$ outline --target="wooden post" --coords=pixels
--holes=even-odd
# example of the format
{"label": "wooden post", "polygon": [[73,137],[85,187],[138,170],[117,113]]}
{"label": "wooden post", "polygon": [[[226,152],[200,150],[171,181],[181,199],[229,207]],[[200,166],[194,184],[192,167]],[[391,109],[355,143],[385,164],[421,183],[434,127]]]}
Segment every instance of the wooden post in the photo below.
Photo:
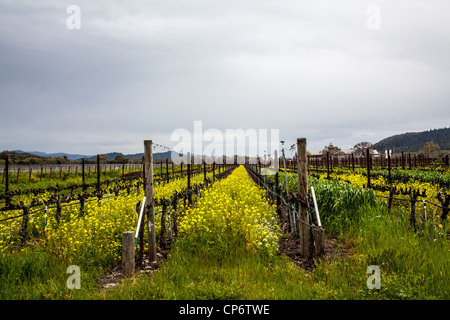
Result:
{"label": "wooden post", "polygon": [[191,186],[190,184],[191,172],[191,167],[190,152],[188,152],[187,155],[187,189],[189,190]]}
{"label": "wooden post", "polygon": [[101,197],[100,194],[100,155],[97,155],[97,182],[96,189],[98,196],[99,201]]}
{"label": "wooden post", "polygon": [[153,163],[152,144],[152,140],[144,140],[145,159],[144,163],[145,167],[145,194],[147,203],[146,207],[147,207],[148,234],[149,257],[149,261],[156,261],[156,244],[155,221],[154,206],[153,173]]}
{"label": "wooden post", "polygon": [[19,180],[20,168],[21,167],[18,167],[16,181],[16,185],[18,185]]}
{"label": "wooden post", "polygon": [[322,227],[317,227],[313,229],[314,244],[314,248],[315,252],[314,253],[316,257],[320,257],[324,255],[325,232],[325,231]]}
{"label": "wooden post", "polygon": [[[57,204],[57,206],[55,216],[55,220],[56,220],[58,225],[59,225],[61,216],[62,208],[62,200],[60,196],[58,196],[56,204]],[[80,202],[82,206],[80,211],[83,212],[84,210],[84,200],[79,199],[81,200]]]}
{"label": "wooden post", "polygon": [[278,164],[278,166],[274,169],[276,169],[275,178],[275,183],[276,203],[276,211],[277,215],[281,218],[281,203],[280,192],[281,192],[279,184],[279,165],[278,151],[276,150],[274,150],[275,158],[275,163]]}
{"label": "wooden post", "polygon": [[135,270],[135,240],[134,242],[135,235],[134,231],[128,231],[122,233],[122,275],[126,277],[134,275]]}
{"label": "wooden post", "polygon": [[21,246],[23,247],[25,244],[27,236],[27,230],[29,218],[29,207],[24,205],[22,201],[20,203],[23,210],[23,214],[22,227],[20,231],[19,230],[19,235],[21,239]]}
{"label": "wooden post", "polygon": [[10,202],[9,191],[9,157],[7,154],[5,157],[5,175],[4,173],[5,179],[5,188],[6,202],[6,206],[9,206]]}
{"label": "wooden post", "polygon": [[369,189],[371,184],[370,177],[370,149],[368,148],[366,148],[366,163],[367,179],[367,186]]}
{"label": "wooden post", "polygon": [[404,153],[402,150],[401,155],[401,167],[403,171],[405,169],[404,158]]}
{"label": "wooden post", "polygon": [[168,158],[164,159],[166,160],[166,182],[169,182],[169,175],[168,162]]}
{"label": "wooden post", "polygon": [[331,178],[330,177],[329,175],[330,171],[329,164],[330,153],[328,152],[327,151],[326,158],[327,174],[327,179]]}
{"label": "wooden post", "polygon": [[188,204],[190,205],[192,204],[191,191],[191,156],[189,151],[187,154],[188,159],[187,166],[187,180]]}
{"label": "wooden post", "polygon": [[410,169],[411,171],[412,167],[411,154],[412,153],[408,153],[409,170]]}
{"label": "wooden post", "polygon": [[206,166],[206,162],[203,158],[203,166],[204,182],[204,183],[206,187],[207,179]]}
{"label": "wooden post", "polygon": [[297,140],[297,144],[298,172],[298,182],[299,216],[300,220],[297,225],[299,233],[300,239],[300,252],[301,256],[305,258],[309,257],[309,253],[310,233],[309,226],[304,223],[309,223],[307,207],[307,170],[306,166],[307,162],[306,155],[306,138],[299,138]]}
{"label": "wooden post", "polygon": [[86,191],[85,178],[85,158],[83,158],[82,161],[82,187],[84,193]]}
{"label": "wooden post", "polygon": [[391,150],[387,149],[388,161],[388,182],[391,183],[391,162],[390,151]]}

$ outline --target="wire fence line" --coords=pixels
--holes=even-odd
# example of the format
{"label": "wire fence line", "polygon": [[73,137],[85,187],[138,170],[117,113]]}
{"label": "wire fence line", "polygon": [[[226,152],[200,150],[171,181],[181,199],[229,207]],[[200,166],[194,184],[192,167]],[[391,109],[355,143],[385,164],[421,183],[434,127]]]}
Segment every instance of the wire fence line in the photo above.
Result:
{"label": "wire fence line", "polygon": [[[426,204],[429,204],[438,208],[442,209],[441,219],[445,222],[449,212],[450,195],[444,192],[438,194],[438,200],[442,203],[440,205],[427,199],[426,192],[420,192],[411,188],[404,190],[400,190],[385,187],[384,189],[378,191],[390,191],[390,196],[381,195],[374,193],[375,196],[381,198],[388,199],[388,211],[390,215],[391,210],[392,200],[404,201],[410,203],[411,205],[410,225],[417,231],[416,220],[416,204],[418,203],[423,204],[425,222],[429,221],[428,220]],[[289,213],[299,206],[297,202],[296,204],[288,194],[282,195],[279,186],[276,186],[268,180],[264,179],[253,170],[249,170],[249,172],[252,177],[258,184],[266,189],[268,194],[270,193],[273,197],[278,197],[288,207]],[[314,223],[310,224],[305,221],[298,219],[298,215],[294,217],[302,223],[311,227],[315,227]],[[409,195],[409,199],[394,197],[393,194],[400,194]],[[334,179],[330,177],[326,180],[339,180],[351,184],[350,181],[347,181],[339,179]],[[373,186],[364,186],[365,189],[378,190]],[[311,212],[315,210],[308,211],[312,218]],[[285,197],[289,199],[286,202]],[[317,179],[317,175],[311,174],[315,176]]]}
{"label": "wire fence line", "polygon": [[[446,192],[440,190],[437,194],[437,198],[441,203],[441,205],[429,200],[429,196],[426,195],[426,190],[421,191],[410,188],[405,190],[392,185],[388,186],[379,186],[372,184],[368,186],[364,184],[363,188],[366,188],[383,192],[390,192],[390,196],[375,194],[376,197],[407,202],[414,203],[421,201],[421,202],[426,201],[425,202],[442,209],[443,211],[441,217],[444,221],[447,217],[450,209],[449,205],[450,201],[450,195]],[[336,180],[345,182],[351,185],[351,182],[347,180],[338,178],[334,178],[328,175],[324,179],[331,180]],[[392,196],[398,194],[407,195],[411,197],[408,199],[396,197]],[[320,174],[310,173],[309,175],[318,179],[320,179]],[[293,172],[292,168],[286,172],[296,174],[298,173]],[[389,212],[390,210],[390,202],[389,204]],[[418,199],[423,197],[423,200]]]}
{"label": "wire fence line", "polygon": [[[268,193],[272,194],[272,198],[280,197],[278,198],[287,206],[288,210],[288,214],[294,218],[292,221],[292,227],[291,225],[292,230],[296,230],[296,220],[297,220],[305,225],[309,226],[310,228],[314,228],[318,226],[314,222],[310,223],[303,220],[298,216],[298,212],[296,208],[298,207],[298,198],[294,196],[291,196],[285,193],[277,192],[273,191],[274,185],[270,186],[265,180],[261,178],[261,176],[254,171],[248,167],[246,167],[250,175],[256,183],[266,189]],[[310,218],[312,218],[311,212],[309,210]]]}

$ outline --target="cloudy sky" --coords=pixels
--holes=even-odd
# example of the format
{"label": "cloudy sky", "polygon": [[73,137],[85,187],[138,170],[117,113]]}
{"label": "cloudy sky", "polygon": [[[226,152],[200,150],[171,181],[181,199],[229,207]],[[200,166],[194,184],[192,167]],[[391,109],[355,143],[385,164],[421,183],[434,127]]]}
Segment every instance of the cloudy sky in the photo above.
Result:
{"label": "cloudy sky", "polygon": [[[0,150],[15,150],[94,154],[114,151],[126,153],[143,152],[143,139],[174,147],[178,141],[171,141],[172,133],[179,128],[193,132],[195,121],[201,121],[203,130],[216,129],[224,134],[227,129],[278,130],[280,139],[292,143],[299,137],[307,137],[309,150],[321,149],[330,142],[342,148],[350,148],[359,141],[375,142],[394,134],[450,126],[450,2],[445,0],[302,1],[298,0],[134,0],[127,1],[99,0],[0,0]],[[74,4],[80,11],[71,11]]]}

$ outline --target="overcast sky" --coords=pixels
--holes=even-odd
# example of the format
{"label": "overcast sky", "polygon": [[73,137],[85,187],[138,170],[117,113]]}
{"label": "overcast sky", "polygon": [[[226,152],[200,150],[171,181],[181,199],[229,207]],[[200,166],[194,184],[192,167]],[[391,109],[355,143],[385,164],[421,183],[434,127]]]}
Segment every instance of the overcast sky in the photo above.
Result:
{"label": "overcast sky", "polygon": [[[373,1],[227,0],[132,0],[128,1],[98,0],[0,0],[0,150],[15,150],[93,154],[117,151],[125,153],[143,152],[144,138],[172,147],[178,143],[170,138],[175,129],[194,130],[194,121],[202,121],[202,130],[217,129],[224,133],[226,129],[277,129],[281,140],[293,143],[298,137],[306,137],[309,150],[320,150],[330,142],[342,148],[349,148],[361,141],[376,142],[390,135],[450,126],[450,0]],[[79,21],[75,11],[66,11],[73,4],[80,9]]]}

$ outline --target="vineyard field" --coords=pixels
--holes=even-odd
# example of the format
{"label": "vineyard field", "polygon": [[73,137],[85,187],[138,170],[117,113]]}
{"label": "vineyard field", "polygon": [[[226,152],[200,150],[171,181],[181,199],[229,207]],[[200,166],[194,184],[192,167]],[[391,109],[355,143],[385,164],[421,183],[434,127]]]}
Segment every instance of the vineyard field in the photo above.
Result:
{"label": "vineyard field", "polygon": [[[136,274],[129,278],[117,276],[114,283],[102,284],[114,272],[119,273],[122,256],[122,232],[137,229],[140,204],[145,194],[141,175],[129,180],[119,192],[115,192],[113,181],[108,187],[102,186],[101,198],[95,193],[83,203],[76,197],[66,197],[63,205],[36,206],[33,212],[25,215],[23,209],[38,200],[44,203],[59,191],[15,195],[14,203],[22,202],[20,209],[0,211],[0,299],[265,299],[449,299],[450,273],[448,269],[450,253],[448,216],[443,217],[443,206],[438,206],[449,190],[445,184],[448,173],[423,175],[410,172],[408,178],[387,182],[383,174],[372,177],[371,188],[367,188],[367,176],[361,171],[336,170],[328,175],[310,170],[306,183],[314,188],[325,237],[325,255],[299,258],[298,239],[293,226],[290,232],[287,223],[305,224],[297,216],[298,200],[296,196],[299,178],[295,170],[279,171],[277,177],[260,175],[261,168],[249,165],[231,166],[221,168],[197,168],[197,173],[190,175],[175,174],[168,179],[157,179],[164,170],[154,170],[155,227],[158,261],[151,265],[143,254],[149,249],[147,229],[142,227],[140,237],[136,239]],[[69,289],[66,284],[67,277],[66,268],[75,264],[82,270],[81,289]],[[367,287],[367,266],[378,265],[382,273],[381,289],[373,290]],[[419,192],[412,225],[410,197],[406,190],[415,190]],[[312,228],[317,226],[314,207],[307,222]],[[388,206],[389,190],[404,190],[395,194],[396,199]],[[435,203],[423,207],[423,198]],[[19,187],[26,190],[26,181]],[[278,178],[278,189],[274,184]]]}

